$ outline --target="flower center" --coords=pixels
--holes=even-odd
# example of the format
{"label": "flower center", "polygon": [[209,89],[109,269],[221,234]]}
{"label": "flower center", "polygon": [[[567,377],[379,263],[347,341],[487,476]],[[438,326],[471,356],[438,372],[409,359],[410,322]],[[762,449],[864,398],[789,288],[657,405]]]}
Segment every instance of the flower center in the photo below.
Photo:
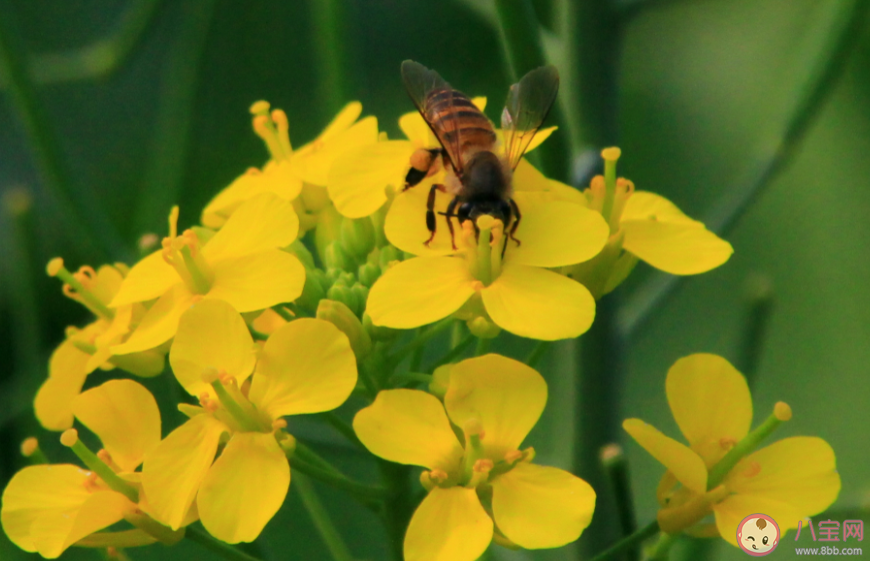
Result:
{"label": "flower center", "polygon": [[88,266],[83,266],[74,274],[69,272],[64,266],[63,260],[59,257],[51,260],[48,264],[46,270],[49,276],[60,278],[64,283],[62,290],[65,296],[77,301],[86,307],[97,316],[109,320],[114,319],[114,313],[96,294],[93,290],[97,282],[97,275],[93,268]]}
{"label": "flower center", "polygon": [[601,155],[605,162],[605,172],[603,176],[599,175],[592,179],[588,193],[591,194],[590,209],[600,212],[609,225],[611,234],[618,232],[621,215],[629,198],[634,191],[634,184],[629,180],[616,177],[616,164],[621,154],[621,149],[614,147],[603,149]]}
{"label": "flower center", "polygon": [[475,230],[475,225],[470,219],[462,223],[461,243],[471,275],[478,281],[475,288],[479,290],[489,285],[500,275],[502,267],[502,255],[505,241],[503,221],[487,215],[477,217],[476,224],[479,235]]}
{"label": "flower center", "polygon": [[[206,394],[200,396],[200,401],[204,408],[239,430],[246,432],[262,432],[269,433],[285,428],[287,423],[280,419],[275,421],[260,412],[257,408],[240,389],[235,378],[229,375],[224,371],[218,371],[213,368],[208,368],[203,374],[202,379],[213,388],[218,399],[219,405]],[[227,413],[229,418],[220,413]]]}
{"label": "flower center", "polygon": [[211,288],[214,277],[212,270],[202,255],[200,241],[194,232],[189,229],[184,231],[181,235],[177,235],[177,223],[179,211],[178,206],[173,206],[169,216],[169,236],[162,239],[163,255],[164,260],[174,268],[182,279],[189,290],[195,294],[206,294]]}

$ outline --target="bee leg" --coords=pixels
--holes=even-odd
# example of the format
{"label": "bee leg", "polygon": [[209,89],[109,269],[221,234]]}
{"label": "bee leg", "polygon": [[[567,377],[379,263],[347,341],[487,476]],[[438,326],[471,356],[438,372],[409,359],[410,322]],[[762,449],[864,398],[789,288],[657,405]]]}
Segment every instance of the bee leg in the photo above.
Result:
{"label": "bee leg", "polygon": [[415,186],[425,178],[438,170],[436,163],[436,157],[441,154],[441,149],[419,149],[413,153],[410,159],[411,166],[406,175],[403,191]]}
{"label": "bee leg", "polygon": [[433,184],[429,192],[427,203],[426,223],[427,227],[430,232],[430,237],[423,244],[428,247],[430,243],[434,238],[436,231],[436,218],[434,210],[437,190],[446,191],[445,186],[438,184]]}
{"label": "bee leg", "polygon": [[516,202],[511,198],[509,201],[513,212],[517,216],[509,232],[509,238],[516,242],[518,248],[521,244],[520,240],[516,239],[514,235],[519,225],[521,218],[521,214]]}
{"label": "bee leg", "polygon": [[459,198],[454,197],[449,204],[447,208],[447,212],[445,214],[447,222],[451,237],[451,242],[453,250],[457,250],[457,245],[456,247],[455,240],[454,227],[452,221],[452,217],[455,216],[455,209],[459,202]]}

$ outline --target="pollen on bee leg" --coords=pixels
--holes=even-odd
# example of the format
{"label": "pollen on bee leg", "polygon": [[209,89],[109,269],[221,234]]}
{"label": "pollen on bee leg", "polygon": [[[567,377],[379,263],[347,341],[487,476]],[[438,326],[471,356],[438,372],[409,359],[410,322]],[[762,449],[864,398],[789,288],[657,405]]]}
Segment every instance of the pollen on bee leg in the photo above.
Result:
{"label": "pollen on bee leg", "polygon": [[410,156],[410,164],[413,168],[422,172],[424,171],[428,171],[431,165],[433,158],[431,152],[425,149],[418,149]]}

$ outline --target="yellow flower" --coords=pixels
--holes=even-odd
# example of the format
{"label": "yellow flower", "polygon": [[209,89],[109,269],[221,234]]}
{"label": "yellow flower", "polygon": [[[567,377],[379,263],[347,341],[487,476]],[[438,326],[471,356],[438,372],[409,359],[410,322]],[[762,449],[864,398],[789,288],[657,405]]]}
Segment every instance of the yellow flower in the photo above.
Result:
{"label": "yellow flower", "polygon": [[[228,543],[253,542],[282,504],[290,484],[290,466],[278,439],[292,442],[292,437],[284,432],[283,416],[328,411],[344,403],[357,382],[356,360],[345,335],[328,322],[314,319],[297,319],[274,330],[257,358],[253,341],[241,316],[230,305],[218,300],[201,300],[182,316],[169,358],[177,379],[188,392],[199,397],[203,408],[184,406],[191,419],[168,435],[145,460],[142,483],[155,517],[176,530],[195,501],[203,526],[214,536]],[[256,363],[256,370],[249,385],[245,383]],[[216,460],[215,455],[221,443],[226,443]]]}
{"label": "yellow flower", "polygon": [[[347,151],[337,158],[329,174],[327,187],[329,195],[339,212],[349,218],[361,218],[373,214],[388,200],[387,189],[400,190],[404,185],[405,176],[409,169],[411,156],[417,149],[441,147],[420,113],[415,111],[404,114],[399,120],[399,125],[408,140],[386,140]],[[531,151],[546,139],[556,127],[539,130],[526,152]],[[433,182],[443,182],[444,174],[443,169],[414,188],[426,192]],[[478,97],[471,100],[482,111],[486,108],[486,98]]]}
{"label": "yellow flower", "polygon": [[[547,387],[542,377],[532,368],[506,357],[492,354],[459,362],[451,368],[444,404],[431,394],[416,390],[401,389],[381,391],[373,404],[358,412],[353,423],[357,436],[372,453],[387,460],[427,468],[420,479],[429,492],[412,517],[404,540],[405,561],[473,561],[483,553],[493,539],[531,549],[558,547],[576,540],[592,519],[596,494],[586,482],[563,470],[532,464],[533,450],[519,451],[522,441],[540,417],[547,399]],[[451,424],[464,430],[464,446],[458,439]]]}
{"label": "yellow flower", "polygon": [[86,265],[73,274],[65,269],[62,259],[56,258],[49,263],[47,270],[50,275],[60,277],[64,282],[63,291],[66,296],[81,303],[97,316],[96,320],[80,329],[69,327],[65,339],[53,353],[49,362],[49,375],[38,391],[34,403],[36,417],[43,426],[50,430],[65,430],[71,427],[73,422],[71,402],[79,394],[87,376],[97,368],[108,370],[118,367],[140,376],[154,376],[163,371],[165,354],[154,349],[121,357],[111,357],[110,347],[119,343],[129,334],[131,324],[139,321],[145,310],[141,304],[123,306],[116,310],[108,309],[108,304],[118,291],[123,279],[123,268],[105,265],[96,270]]}
{"label": "yellow flower", "polygon": [[553,182],[553,188],[559,198],[588,205],[591,209],[601,213],[610,225],[611,237],[606,248],[597,259],[569,268],[569,276],[584,282],[597,297],[610,292],[626,278],[639,259],[667,273],[678,275],[692,275],[707,272],[725,263],[733,252],[732,246],[707,229],[703,223],[687,216],[670,201],[652,192],[636,191],[632,182],[623,178],[616,178],[616,163],[621,153],[618,148],[609,148],[602,151],[605,162],[605,176],[596,176],[582,195],[570,187]]}
{"label": "yellow flower", "polygon": [[[424,218],[427,193],[417,188],[408,190],[395,198],[386,217],[385,232],[391,243],[403,251],[421,256],[396,264],[379,278],[370,291],[366,310],[374,324],[395,328],[413,328],[436,321],[459,311],[462,318],[487,317],[498,326],[518,335],[544,340],[552,340],[576,337],[589,329],[595,314],[594,299],[583,285],[545,268],[558,267],[582,262],[597,255],[607,240],[608,228],[600,215],[574,203],[556,200],[546,179],[529,164],[521,162],[514,179],[519,190],[513,194],[523,216],[515,235],[522,245],[506,238],[502,223],[487,216],[478,218],[478,227],[482,230],[477,240],[470,220],[457,229],[455,240],[459,251],[454,251],[446,221],[441,221],[430,247],[423,245],[429,236]],[[444,195],[436,198],[436,209],[444,211],[451,197]],[[485,243],[491,230],[492,245]]]}
{"label": "yellow flower", "polygon": [[[106,472],[89,471],[70,464],[29,466],[17,473],[4,490],[2,502],[2,526],[10,540],[24,550],[37,553],[47,558],[56,558],[66,549],[93,534],[125,518],[131,521],[142,521],[147,504],[143,497],[137,497],[137,474],[135,470],[144,456],[159,443],[161,430],[160,416],[154,397],[142,386],[130,380],[114,380],[82,393],[73,399],[71,406],[76,418],[99,437],[104,447],[95,459]],[[106,543],[123,547],[153,543],[157,539],[140,529],[114,534],[103,534]],[[63,434],[62,441],[78,453],[81,446],[73,429]],[[131,490],[127,495],[112,488],[112,483],[118,479]],[[118,541],[110,541],[114,535]]]}
{"label": "yellow flower", "polygon": [[271,110],[268,102],[260,101],[251,106],[254,131],[263,139],[272,156],[263,169],[251,168],[218,194],[202,211],[202,224],[210,228],[219,229],[242,203],[261,193],[270,192],[287,201],[294,201],[302,192],[303,200],[297,207],[298,212],[305,210],[318,211],[320,206],[329,202],[325,194],[317,195],[325,187],[330,166],[338,154],[363,145],[373,143],[377,140],[377,121],[373,116],[355,122],[363,108],[359,102],[350,102],[314,141],[293,152],[289,136],[289,123],[286,113],[280,109]]}
{"label": "yellow flower", "polygon": [[170,236],[163,239],[163,249],[149,255],[132,268],[111,303],[115,307],[157,298],[128,340],[111,351],[120,355],[156,347],[174,336],[180,315],[199,299],[219,299],[227,302],[241,313],[264,309],[279,303],[292,301],[301,294],[305,278],[304,267],[294,255],[279,249],[288,245],[295,239],[298,231],[298,219],[290,204],[271,193],[263,193],[245,202],[207,243],[203,244],[191,229],[177,236],[177,206],[170,215]]}
{"label": "yellow flower", "polygon": [[791,410],[784,402],[777,403],[773,415],[751,433],[752,401],[745,379],[730,363],[717,355],[697,354],[678,360],[667,373],[666,390],[671,411],[689,446],[668,437],[639,419],[627,419],[622,426],[635,440],[668,469],[659,487],[659,500],[662,507],[658,515],[660,527],[667,533],[676,533],[697,523],[712,511],[720,535],[732,545],[736,545],[736,531],[741,520],[752,513],[763,513],[775,519],[783,532],[798,525],[798,521],[825,510],[836,498],[840,489],[840,479],[835,467],[834,452],[825,440],[815,437],[788,437],[757,451],[752,451],[777,426],[791,417]]}

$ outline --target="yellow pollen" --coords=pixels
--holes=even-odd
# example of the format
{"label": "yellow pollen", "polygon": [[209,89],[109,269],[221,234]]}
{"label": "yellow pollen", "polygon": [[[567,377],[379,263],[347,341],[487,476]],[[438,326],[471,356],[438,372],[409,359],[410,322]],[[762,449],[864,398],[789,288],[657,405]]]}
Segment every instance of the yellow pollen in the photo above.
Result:
{"label": "yellow pollen", "polygon": [[753,460],[749,466],[743,473],[745,477],[749,478],[757,476],[761,471],[761,466],[759,462]]}
{"label": "yellow pollen", "polygon": [[282,419],[278,419],[272,422],[272,427],[273,431],[275,431],[283,429],[287,427],[287,423],[286,420]]}
{"label": "yellow pollen", "polygon": [[507,463],[513,463],[518,461],[523,458],[523,453],[519,450],[513,450],[505,454],[504,459]]}
{"label": "yellow pollen", "polygon": [[448,474],[444,470],[436,468],[429,471],[429,478],[434,481],[439,483],[444,481],[448,478]]}
{"label": "yellow pollen", "polygon": [[34,437],[29,437],[24,440],[21,445],[21,454],[25,457],[29,457],[35,453],[39,448],[38,440]]}
{"label": "yellow pollen", "polygon": [[88,475],[83,483],[83,487],[90,492],[94,492],[99,490],[98,478],[95,472],[88,472]]}
{"label": "yellow pollen", "polygon": [[778,420],[785,422],[791,419],[792,415],[792,411],[789,405],[784,402],[776,402],[774,409],[774,414]]}
{"label": "yellow pollen", "polygon": [[634,183],[630,180],[623,178],[618,178],[616,184],[618,189],[624,190],[627,196],[631,195],[635,190]]}
{"label": "yellow pollen", "polygon": [[270,103],[264,100],[260,100],[255,102],[251,105],[249,110],[252,115],[259,115],[268,114],[270,107]]}
{"label": "yellow pollen", "polygon": [[72,428],[65,431],[61,435],[60,440],[63,445],[67,447],[71,447],[75,445],[78,441],[78,437],[77,430]]}
{"label": "yellow pollen", "polygon": [[46,270],[47,274],[52,277],[56,276],[64,266],[64,262],[62,258],[57,257],[50,260],[47,265]]}
{"label": "yellow pollen", "polygon": [[478,459],[473,466],[473,470],[478,473],[486,473],[490,472],[493,468],[494,464],[492,460],[486,459]]}
{"label": "yellow pollen", "polygon": [[601,155],[604,160],[614,161],[618,160],[621,155],[621,149],[617,147],[610,147],[602,150]]}
{"label": "yellow pollen", "polygon": [[605,184],[605,180],[603,175],[597,175],[592,178],[590,184],[590,188],[593,192],[597,190],[604,190],[606,186]]}
{"label": "yellow pollen", "polygon": [[724,450],[729,450],[737,444],[737,440],[731,437],[722,437],[719,442],[719,446]]}

